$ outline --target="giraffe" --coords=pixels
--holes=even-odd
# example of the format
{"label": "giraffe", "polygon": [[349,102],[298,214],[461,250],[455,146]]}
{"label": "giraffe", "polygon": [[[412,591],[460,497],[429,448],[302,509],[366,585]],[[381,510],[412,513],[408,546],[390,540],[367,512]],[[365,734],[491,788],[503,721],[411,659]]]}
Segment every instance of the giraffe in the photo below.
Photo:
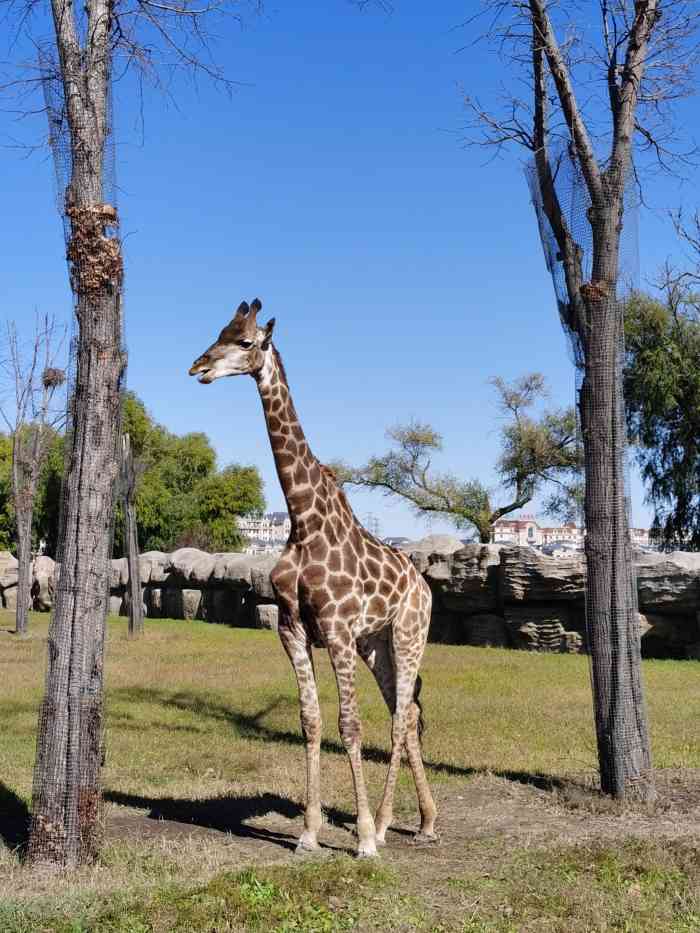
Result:
{"label": "giraffe", "polygon": [[[415,783],[421,819],[416,842],[435,842],[436,809],[425,774],[420,743],[421,718],[419,668],[427,638],[431,607],[431,591],[407,555],[382,543],[365,530],[354,515],[331,470],[320,463],[311,452],[294,407],[281,357],[272,343],[274,318],[261,327],[256,322],[262,304],[257,298],[249,305],[244,301],[214,343],[193,364],[189,372],[206,385],[224,376],[252,375],[258,387],[278,476],[289,510],[292,528],[288,543],[270,577],[279,607],[279,636],[294,669],[299,692],[301,727],[305,741],[307,780],[304,828],[296,849],[299,854],[319,849],[318,836],[322,823],[320,776],[321,717],[311,647],[326,646],[336,679],[339,699],[339,733],[349,758],[357,809],[357,854],[361,857],[375,857],[393,817],[393,796],[404,747]],[[371,670],[392,716],[390,763],[375,821],[370,811],[361,758],[361,726],[355,688],[355,675],[358,654]]]}

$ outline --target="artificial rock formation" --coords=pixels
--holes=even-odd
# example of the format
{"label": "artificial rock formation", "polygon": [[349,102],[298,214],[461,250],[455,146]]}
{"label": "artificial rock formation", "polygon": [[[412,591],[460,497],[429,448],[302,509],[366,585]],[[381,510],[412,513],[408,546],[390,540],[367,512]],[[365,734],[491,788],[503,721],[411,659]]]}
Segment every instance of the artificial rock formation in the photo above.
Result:
{"label": "artificial rock formation", "polygon": [[[430,637],[432,641],[542,651],[577,652],[586,650],[584,601],[585,562],[582,554],[550,558],[531,548],[506,545],[464,544],[448,535],[434,535],[406,547],[434,593]],[[277,613],[269,575],[277,560],[276,555],[208,554],[189,547],[171,553],[149,552],[139,557],[146,617],[197,619],[232,625],[276,629]],[[700,659],[700,554],[676,552],[668,554],[640,553],[636,559],[640,628],[645,656]],[[40,557],[34,562],[32,593],[34,610],[51,610],[54,588],[55,564],[49,557]],[[123,615],[128,612],[128,569],[125,559],[112,561],[110,611]],[[17,561],[8,552],[0,552],[0,591],[4,608],[16,609]]]}

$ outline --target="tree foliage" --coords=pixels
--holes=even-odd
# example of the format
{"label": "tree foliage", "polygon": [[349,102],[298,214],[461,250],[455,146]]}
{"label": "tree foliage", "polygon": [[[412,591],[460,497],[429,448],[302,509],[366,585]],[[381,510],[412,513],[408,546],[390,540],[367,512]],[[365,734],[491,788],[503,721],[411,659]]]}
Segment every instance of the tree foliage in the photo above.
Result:
{"label": "tree foliage", "polygon": [[387,494],[399,496],[412,504],[417,514],[424,516],[438,514],[450,520],[458,529],[475,531],[482,542],[490,542],[494,523],[503,516],[523,507],[542,489],[556,485],[561,494],[575,484],[579,468],[579,457],[575,443],[576,427],[574,409],[547,410],[538,416],[530,412],[534,405],[547,395],[543,375],[533,372],[509,383],[498,377],[491,381],[497,393],[499,406],[505,418],[500,431],[501,452],[496,467],[503,491],[508,494],[508,502],[499,506],[494,504],[492,491],[478,479],[463,479],[450,473],[436,473],[432,468],[432,455],[442,449],[442,438],[429,424],[414,422],[392,428],[386,434],[394,445],[386,454],[371,458],[366,465],[356,468],[341,464],[333,464],[340,483],[383,489]]}
{"label": "tree foliage", "polygon": [[[127,393],[124,403],[123,430],[130,435],[139,475],[136,496],[136,510],[140,551],[169,550],[185,544],[195,544],[208,550],[237,550],[242,544],[235,518],[250,512],[263,511],[265,504],[261,478],[256,467],[232,465],[221,471],[216,470],[216,454],[207,436],[199,431],[178,436],[153,421],[142,401],[132,393]],[[123,520],[118,514],[115,550],[120,554],[123,547]]]}
{"label": "tree foliage", "polygon": [[655,511],[652,533],[663,548],[700,549],[700,300],[686,290],[670,289],[665,303],[648,295],[637,294],[627,303],[625,319],[626,350],[625,387],[628,429],[647,490],[647,499]]}
{"label": "tree foliage", "polygon": [[[138,473],[136,503],[139,550],[171,550],[179,546],[192,545],[208,550],[239,550],[242,544],[236,520],[238,516],[261,511],[265,508],[262,479],[256,467],[233,464],[217,472],[215,451],[206,435],[198,432],[177,436],[155,422],[140,399],[133,392],[127,392],[123,409],[123,430],[131,436]],[[61,485],[64,468],[64,436],[55,431],[41,472],[34,513],[32,546],[35,550],[43,541],[46,553],[55,556],[58,543]],[[12,437],[0,433],[0,548],[14,551],[16,531],[11,486]],[[115,556],[122,556],[124,549],[124,519],[122,507],[117,505],[115,517]]]}

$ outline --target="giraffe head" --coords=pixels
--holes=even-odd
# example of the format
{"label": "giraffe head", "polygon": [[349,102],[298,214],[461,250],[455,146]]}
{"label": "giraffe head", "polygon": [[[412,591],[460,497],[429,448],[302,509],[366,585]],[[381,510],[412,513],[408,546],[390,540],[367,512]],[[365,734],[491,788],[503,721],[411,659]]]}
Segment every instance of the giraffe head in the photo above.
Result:
{"label": "giraffe head", "polygon": [[189,375],[197,375],[200,383],[208,384],[221,377],[245,374],[254,374],[262,368],[266,353],[270,347],[275,320],[274,317],[263,327],[257,325],[256,318],[263,305],[257,297],[250,306],[245,301],[240,304],[233,319],[221,332],[218,338],[202,355],[195,360],[189,371]]}

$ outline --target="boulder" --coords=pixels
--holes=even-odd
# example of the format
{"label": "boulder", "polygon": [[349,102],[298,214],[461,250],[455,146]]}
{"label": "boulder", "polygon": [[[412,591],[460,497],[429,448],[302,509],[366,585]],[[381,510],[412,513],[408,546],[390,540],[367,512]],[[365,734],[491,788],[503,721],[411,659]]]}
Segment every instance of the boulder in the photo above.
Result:
{"label": "boulder", "polygon": [[0,551],[0,589],[16,586],[18,577],[18,560],[8,551]]}
{"label": "boulder", "polygon": [[278,631],[278,606],[270,604],[261,604],[256,606],[255,613],[255,624],[257,628],[268,629],[274,631]]}
{"label": "boulder", "polygon": [[182,612],[178,617],[188,620],[199,618],[203,595],[201,590],[197,589],[183,589],[180,591]]}
{"label": "boulder", "polygon": [[270,580],[270,575],[279,560],[279,555],[259,555],[252,558],[251,569],[251,584],[256,596],[261,599],[274,600],[275,594],[272,588]]}
{"label": "boulder", "polygon": [[110,585],[112,591],[123,589],[128,583],[129,578],[128,567],[128,562],[126,558],[120,558],[111,560],[111,581]]}
{"label": "boulder", "polygon": [[503,604],[522,603],[582,602],[584,598],[585,576],[585,558],[581,555],[554,558],[542,554],[534,549],[522,546],[516,547],[509,546],[501,548],[500,587]]}
{"label": "boulder", "polygon": [[238,553],[216,554],[214,565],[209,584],[225,586],[236,589],[251,587],[251,569],[257,557]]}
{"label": "boulder", "polygon": [[467,621],[467,644],[474,646],[491,647],[505,647],[509,646],[508,630],[504,617],[493,614],[484,613],[471,616]]}
{"label": "boulder", "polygon": [[551,606],[506,606],[505,611],[505,619],[511,642],[516,648],[539,651],[565,653],[579,653],[583,646],[582,634],[571,628],[571,619],[568,607],[556,604]]}
{"label": "boulder", "polygon": [[[463,548],[464,544],[454,536],[437,534],[428,536],[416,542],[406,544],[403,549],[408,551],[415,565],[421,573],[425,573],[429,567],[435,566],[434,573],[437,578],[447,579],[449,575],[449,564],[447,560],[454,552]],[[442,564],[444,569],[439,568]]]}
{"label": "boulder", "polygon": [[55,574],[55,563],[52,558],[43,555],[36,558],[33,564],[33,577],[31,593],[33,600],[33,608],[37,611],[48,611],[52,609],[55,586],[54,578]]}
{"label": "boulder", "polygon": [[17,608],[17,585],[5,587],[2,591],[2,602],[3,608],[14,612]]}
{"label": "boulder", "polygon": [[208,585],[216,564],[216,555],[209,554],[194,548],[181,548],[172,553],[169,560],[165,566],[165,570],[176,580],[186,584],[204,587]]}
{"label": "boulder", "polygon": [[449,558],[449,577],[445,580],[441,580],[434,575],[432,565],[424,574],[432,588],[440,593],[441,603],[444,609],[464,613],[482,613],[499,608],[501,603],[498,585],[502,546],[493,544],[469,544],[452,553]]}
{"label": "boulder", "polygon": [[144,588],[144,600],[146,607],[146,613],[149,618],[157,618],[162,617],[162,591],[160,587],[149,585]]}
{"label": "boulder", "polygon": [[639,606],[642,611],[656,613],[694,616],[700,607],[700,553],[673,552],[668,554],[646,553],[638,556],[636,564]]}
{"label": "boulder", "polygon": [[139,560],[141,580],[142,585],[165,582],[168,576],[168,572],[166,569],[170,560],[170,555],[157,551],[149,551],[140,555]]}
{"label": "boulder", "polygon": [[109,599],[109,613],[113,615],[120,615],[122,610],[122,603],[123,601],[121,596],[117,596],[111,595]]}

